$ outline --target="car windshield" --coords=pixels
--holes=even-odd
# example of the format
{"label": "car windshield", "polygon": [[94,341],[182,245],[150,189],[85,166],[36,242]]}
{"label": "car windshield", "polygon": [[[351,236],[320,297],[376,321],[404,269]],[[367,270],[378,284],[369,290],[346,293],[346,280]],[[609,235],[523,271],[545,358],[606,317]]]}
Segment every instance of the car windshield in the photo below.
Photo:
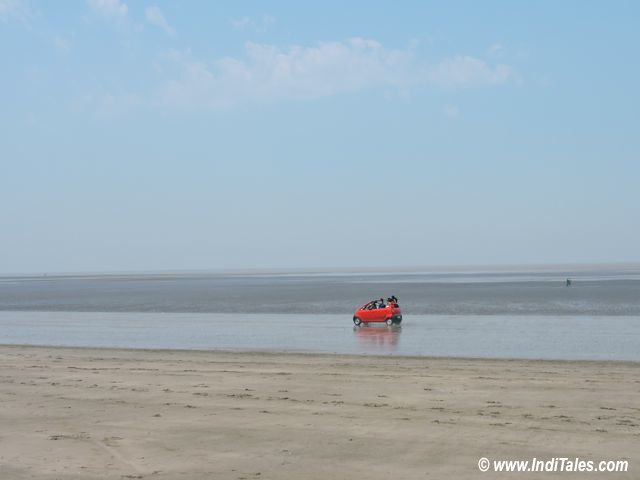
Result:
{"label": "car windshield", "polygon": [[385,305],[384,301],[383,303],[379,305],[379,301],[378,300],[374,300],[369,302],[361,307],[359,308],[362,310],[371,310],[381,308],[391,307],[394,308],[398,308],[399,306],[397,302],[389,301],[387,301]]}

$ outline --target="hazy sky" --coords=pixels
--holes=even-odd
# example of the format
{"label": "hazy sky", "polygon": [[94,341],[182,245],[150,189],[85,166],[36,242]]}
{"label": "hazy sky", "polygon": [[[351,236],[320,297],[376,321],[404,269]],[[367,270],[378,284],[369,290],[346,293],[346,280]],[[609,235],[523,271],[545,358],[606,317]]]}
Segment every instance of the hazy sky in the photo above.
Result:
{"label": "hazy sky", "polygon": [[542,263],[640,261],[640,3],[634,1],[464,2],[181,2],[113,0],[63,1],[0,0],[0,273],[121,270]]}

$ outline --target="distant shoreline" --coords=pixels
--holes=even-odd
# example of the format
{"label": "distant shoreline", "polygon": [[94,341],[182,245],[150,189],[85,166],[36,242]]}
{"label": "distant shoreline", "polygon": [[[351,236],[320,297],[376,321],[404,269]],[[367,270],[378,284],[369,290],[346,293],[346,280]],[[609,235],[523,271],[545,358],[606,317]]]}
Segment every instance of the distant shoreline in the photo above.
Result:
{"label": "distant shoreline", "polygon": [[410,266],[368,267],[314,267],[292,268],[252,268],[194,269],[173,269],[112,271],[24,272],[8,272],[0,273],[0,279],[29,278],[38,278],[42,277],[53,278],[137,277],[162,276],[172,277],[195,276],[216,276],[220,275],[239,276],[245,276],[318,275],[322,276],[326,275],[393,274],[432,274],[453,273],[466,274],[513,273],[539,273],[573,271],[577,272],[609,270],[619,270],[640,271],[640,262],[598,262],[594,263],[581,263],[501,264]]}

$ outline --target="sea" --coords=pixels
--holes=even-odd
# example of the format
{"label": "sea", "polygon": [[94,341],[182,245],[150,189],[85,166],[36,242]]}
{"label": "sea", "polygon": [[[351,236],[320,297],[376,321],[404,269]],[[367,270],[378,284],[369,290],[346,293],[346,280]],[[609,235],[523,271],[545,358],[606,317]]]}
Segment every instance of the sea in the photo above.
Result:
{"label": "sea", "polygon": [[[404,270],[330,271],[121,273],[16,275],[0,277],[0,344],[138,348],[330,353],[372,355],[579,360],[615,360],[640,361],[640,265],[581,265],[573,266],[442,268]],[[351,320],[355,309],[374,298],[397,296],[404,316],[401,326],[372,325],[356,327]]]}

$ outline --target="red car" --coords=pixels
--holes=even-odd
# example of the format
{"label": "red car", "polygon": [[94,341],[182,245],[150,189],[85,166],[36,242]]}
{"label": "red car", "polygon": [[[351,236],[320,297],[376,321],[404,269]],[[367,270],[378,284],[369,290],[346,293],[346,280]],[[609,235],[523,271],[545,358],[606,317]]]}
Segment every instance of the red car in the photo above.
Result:
{"label": "red car", "polygon": [[361,307],[354,312],[353,321],[356,326],[369,323],[378,322],[384,322],[389,326],[396,324],[400,324],[402,320],[402,316],[400,308],[397,303],[390,303],[381,308],[377,308],[377,301],[371,301]]}

